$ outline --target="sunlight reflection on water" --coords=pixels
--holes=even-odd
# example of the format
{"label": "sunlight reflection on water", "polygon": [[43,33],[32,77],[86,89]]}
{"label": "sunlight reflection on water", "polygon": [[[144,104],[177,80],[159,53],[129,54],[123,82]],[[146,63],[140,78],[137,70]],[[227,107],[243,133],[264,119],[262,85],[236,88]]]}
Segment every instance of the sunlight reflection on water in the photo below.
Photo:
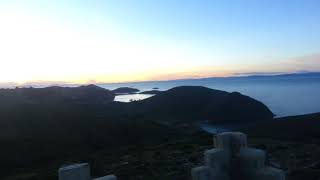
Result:
{"label": "sunlight reflection on water", "polygon": [[154,95],[150,94],[127,94],[125,95],[118,95],[116,96],[114,101],[125,102],[136,101],[148,98]]}
{"label": "sunlight reflection on water", "polygon": [[[132,83],[110,84],[104,84],[99,86],[109,89],[114,89],[118,87],[132,87],[137,88],[141,91],[153,90],[151,88],[157,87],[163,91],[174,87],[187,85],[204,86],[209,88],[222,90],[230,92],[237,91],[245,95],[247,95],[260,101],[267,105],[271,110],[275,114],[279,117],[284,116],[304,114],[320,112],[320,97],[319,93],[320,89],[320,76],[315,78],[256,78],[258,79],[250,78],[244,78],[216,79],[169,81],[161,82],[148,82]],[[141,94],[131,94],[129,95],[123,95],[115,97],[115,101],[129,102],[131,100],[139,100],[150,97],[153,95]]]}

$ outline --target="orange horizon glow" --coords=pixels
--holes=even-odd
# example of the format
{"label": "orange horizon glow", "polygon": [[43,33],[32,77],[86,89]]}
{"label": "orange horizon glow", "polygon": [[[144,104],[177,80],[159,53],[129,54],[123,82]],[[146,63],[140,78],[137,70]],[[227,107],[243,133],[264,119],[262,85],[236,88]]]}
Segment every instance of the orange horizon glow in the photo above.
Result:
{"label": "orange horizon glow", "polygon": [[[125,26],[130,23],[123,20],[118,23],[113,21],[113,14],[103,14],[104,12],[89,11],[85,13],[73,14],[69,10],[73,5],[56,14],[57,7],[46,11],[40,8],[35,10],[33,5],[28,6],[10,5],[12,4],[0,6],[0,83],[11,82],[21,84],[32,82],[62,82],[84,84],[92,82],[102,83],[170,80],[192,78],[221,77],[232,76],[236,74],[255,72],[281,72],[320,71],[320,55],[318,47],[310,48],[305,48],[298,52],[293,49],[287,48],[278,51],[274,46],[281,42],[274,38],[271,43],[266,39],[262,40],[249,36],[245,36],[246,32],[238,36],[239,39],[230,38],[230,34],[209,33],[202,37],[195,33],[193,37],[186,36],[178,38],[181,31],[177,31],[172,37],[160,33],[148,34],[135,30],[135,26],[129,29]],[[205,29],[205,22],[202,29]],[[270,45],[265,48],[265,44]],[[245,41],[247,45],[243,45]]]}
{"label": "orange horizon glow", "polygon": [[[314,61],[318,61],[320,56],[309,56],[297,58],[294,64],[292,61],[287,61],[287,71],[279,67],[279,64],[272,64],[264,66],[256,65],[235,65],[235,67],[228,66],[228,68],[224,67],[195,67],[185,68],[181,70],[179,68],[165,69],[161,69],[157,71],[152,69],[147,71],[134,73],[104,74],[83,75],[79,76],[74,75],[71,79],[65,78],[58,79],[53,77],[52,79],[46,80],[37,79],[33,80],[32,79],[23,81],[17,82],[16,83],[21,85],[31,83],[37,84],[38,83],[60,84],[60,83],[83,84],[91,84],[114,83],[119,83],[153,81],[165,81],[169,80],[190,79],[204,78],[217,77],[232,77],[242,75],[240,74],[252,73],[251,69],[255,69],[259,72],[266,73],[292,73],[299,72],[299,68],[297,66],[306,59],[311,60],[308,65],[304,63],[304,66],[310,66]],[[267,71],[272,67],[273,71]],[[286,65],[286,61],[282,64],[282,65]],[[315,66],[315,71],[317,70]]]}

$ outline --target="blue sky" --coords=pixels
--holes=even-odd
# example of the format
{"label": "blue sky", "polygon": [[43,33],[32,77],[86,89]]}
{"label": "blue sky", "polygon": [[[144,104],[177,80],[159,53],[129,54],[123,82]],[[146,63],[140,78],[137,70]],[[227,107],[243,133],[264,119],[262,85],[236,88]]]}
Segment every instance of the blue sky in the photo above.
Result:
{"label": "blue sky", "polygon": [[[241,73],[258,72],[277,72],[320,71],[320,1],[299,0],[241,0],[218,1],[190,0],[149,0],[61,1],[37,1],[33,0],[17,1],[0,1],[0,24],[2,28],[0,35],[4,41],[0,42],[0,47],[5,53],[0,56],[3,69],[0,82],[53,81],[85,82],[89,81],[108,82],[187,78],[192,77],[225,76]],[[23,66],[17,67],[20,62]]]}

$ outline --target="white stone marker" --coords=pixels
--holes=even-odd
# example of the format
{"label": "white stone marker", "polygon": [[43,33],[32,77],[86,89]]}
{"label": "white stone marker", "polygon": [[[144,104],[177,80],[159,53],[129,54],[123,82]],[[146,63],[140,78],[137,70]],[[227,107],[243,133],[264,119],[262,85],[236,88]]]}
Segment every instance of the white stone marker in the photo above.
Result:
{"label": "white stone marker", "polygon": [[285,180],[285,174],[282,170],[273,168],[271,167],[265,166],[266,155],[265,151],[253,148],[247,148],[247,136],[240,132],[226,132],[214,136],[214,142],[215,148],[205,151],[204,156],[205,164],[206,165],[191,169],[192,180],[230,180],[230,178],[234,179],[257,180]]}
{"label": "white stone marker", "polygon": [[82,163],[80,164],[75,164],[67,166],[66,166],[59,168],[59,180],[91,180],[90,173],[90,168],[88,164],[89,163]]}

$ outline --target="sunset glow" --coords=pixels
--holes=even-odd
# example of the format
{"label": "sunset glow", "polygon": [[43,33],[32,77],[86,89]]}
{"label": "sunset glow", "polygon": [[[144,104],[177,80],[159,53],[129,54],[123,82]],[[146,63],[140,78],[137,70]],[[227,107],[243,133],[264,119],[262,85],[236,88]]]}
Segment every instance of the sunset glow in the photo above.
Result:
{"label": "sunset glow", "polygon": [[[67,3],[63,1],[53,4],[48,1],[0,1],[0,82],[14,82],[19,83],[39,81],[57,81],[78,83],[99,82],[114,82],[160,80],[217,76],[229,76],[240,73],[257,72],[277,72],[320,71],[320,26],[318,22],[320,16],[319,1],[304,1],[303,5],[297,4],[287,7],[280,3],[266,3],[271,10],[260,4],[248,3],[249,12],[237,12],[241,7],[237,7],[240,3],[230,7],[223,3],[213,3],[209,1],[202,1],[199,6],[208,7],[201,11],[191,2],[177,1],[173,3],[169,1],[157,1],[156,7],[145,1],[138,1],[134,3],[125,1],[107,1],[103,3],[99,1],[80,1],[76,3]],[[267,14],[273,12],[280,16],[276,19],[262,15],[259,11]],[[288,20],[296,22],[291,26],[280,26]],[[180,4],[183,10],[173,9]],[[286,13],[282,12],[281,8],[287,8]],[[241,27],[235,32],[234,26]],[[227,17],[223,16],[227,13],[232,13]],[[167,9],[161,13],[159,9]],[[301,14],[296,13],[297,8]]]}

